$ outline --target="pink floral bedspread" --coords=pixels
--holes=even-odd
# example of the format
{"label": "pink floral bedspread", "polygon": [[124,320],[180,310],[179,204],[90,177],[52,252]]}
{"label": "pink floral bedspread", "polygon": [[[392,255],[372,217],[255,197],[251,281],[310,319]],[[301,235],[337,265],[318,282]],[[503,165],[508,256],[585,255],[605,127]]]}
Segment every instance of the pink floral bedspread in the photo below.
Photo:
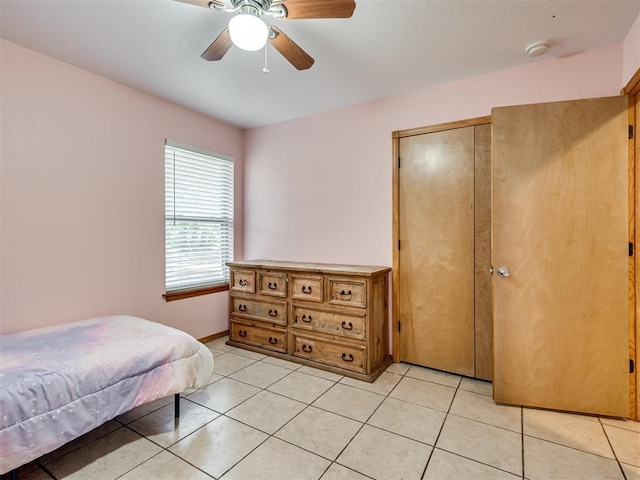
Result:
{"label": "pink floral bedspread", "polygon": [[208,348],[184,332],[156,323],[130,316],[110,316],[0,336],[0,474],[10,471],[43,455],[84,434],[116,416],[144,403],[186,390],[207,387],[213,368],[213,357]]}

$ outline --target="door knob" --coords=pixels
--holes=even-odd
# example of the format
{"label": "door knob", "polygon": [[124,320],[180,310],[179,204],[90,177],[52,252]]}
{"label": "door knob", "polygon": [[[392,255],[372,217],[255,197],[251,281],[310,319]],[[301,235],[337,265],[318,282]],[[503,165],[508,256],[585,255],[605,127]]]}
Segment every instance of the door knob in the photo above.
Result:
{"label": "door knob", "polygon": [[498,267],[497,272],[499,276],[504,277],[508,277],[510,276],[510,272],[508,268],[506,267]]}

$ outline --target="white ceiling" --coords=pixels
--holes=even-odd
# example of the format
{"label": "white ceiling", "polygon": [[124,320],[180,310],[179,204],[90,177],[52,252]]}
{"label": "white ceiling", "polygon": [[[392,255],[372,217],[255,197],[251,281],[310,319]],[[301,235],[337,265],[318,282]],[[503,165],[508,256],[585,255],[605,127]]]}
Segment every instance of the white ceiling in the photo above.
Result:
{"label": "white ceiling", "polygon": [[[640,0],[357,0],[354,16],[348,19],[278,20],[267,18],[267,22],[276,24],[315,59],[315,65],[306,71],[297,71],[273,49],[269,49],[269,75],[263,73],[264,52],[244,52],[234,46],[220,62],[205,62],[199,56],[226,26],[232,15],[172,0],[0,0],[0,36],[5,39],[240,127],[249,128],[287,120],[322,111],[354,104],[548,58],[571,55],[594,47],[622,41],[640,12]],[[526,45],[544,39],[552,45],[550,53],[537,59],[528,58],[524,52]]]}

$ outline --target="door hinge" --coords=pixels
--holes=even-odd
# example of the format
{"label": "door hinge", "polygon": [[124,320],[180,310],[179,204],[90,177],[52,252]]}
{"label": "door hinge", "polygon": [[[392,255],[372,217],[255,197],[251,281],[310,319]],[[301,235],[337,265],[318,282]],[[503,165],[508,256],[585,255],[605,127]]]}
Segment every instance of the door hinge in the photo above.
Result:
{"label": "door hinge", "polygon": [[635,367],[634,360],[632,359],[630,359],[629,364],[629,368],[630,372],[628,373],[633,374],[635,371]]}
{"label": "door hinge", "polygon": [[397,323],[397,327],[399,333],[401,330],[401,322],[399,321]]}
{"label": "door hinge", "polygon": [[629,242],[628,247],[629,255],[630,257],[633,256],[634,252],[634,246],[633,242]]}
{"label": "door hinge", "polygon": [[635,138],[634,137],[634,127],[633,125],[629,125],[629,134],[628,138],[631,139]]}
{"label": "door hinge", "polygon": [[401,161],[399,156],[397,159],[397,168],[400,168],[401,164]]}

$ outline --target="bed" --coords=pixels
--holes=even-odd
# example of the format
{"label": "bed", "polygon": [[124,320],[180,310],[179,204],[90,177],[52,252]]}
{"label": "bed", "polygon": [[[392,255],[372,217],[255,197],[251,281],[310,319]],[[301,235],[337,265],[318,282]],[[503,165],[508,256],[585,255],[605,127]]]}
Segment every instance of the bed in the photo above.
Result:
{"label": "bed", "polygon": [[0,336],[0,475],[11,471],[63,445],[136,406],[170,395],[207,386],[213,369],[213,357],[209,349],[189,335],[179,330],[136,317],[120,315],[98,318]]}

